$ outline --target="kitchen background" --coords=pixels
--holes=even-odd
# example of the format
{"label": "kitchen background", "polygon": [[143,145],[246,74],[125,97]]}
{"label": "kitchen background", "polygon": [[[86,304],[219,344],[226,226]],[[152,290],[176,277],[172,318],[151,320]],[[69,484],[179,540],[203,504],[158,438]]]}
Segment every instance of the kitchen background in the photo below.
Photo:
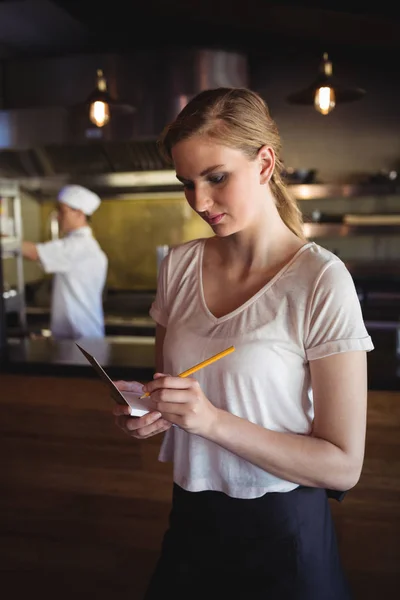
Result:
{"label": "kitchen background", "polygon": [[[156,248],[211,234],[204,222],[190,210],[172,170],[158,156],[155,141],[164,124],[200,89],[222,85],[247,85],[264,96],[281,131],[285,168],[294,190],[305,218],[307,235],[345,260],[354,277],[363,301],[369,293],[369,318],[398,319],[398,273],[400,250],[400,188],[397,174],[400,168],[400,87],[396,78],[399,40],[396,17],[376,13],[366,16],[350,5],[306,3],[301,8],[282,3],[256,8],[265,20],[258,26],[251,11],[242,8],[229,17],[222,11],[223,2],[216,2],[214,29],[204,16],[202,34],[183,24],[189,17],[182,3],[177,2],[169,17],[157,6],[158,19],[164,18],[164,27],[154,44],[142,44],[149,25],[119,47],[114,40],[123,27],[124,13],[109,15],[109,24],[89,13],[84,2],[80,9],[68,2],[23,2],[30,10],[28,17],[19,15],[19,38],[9,31],[7,51],[2,61],[0,127],[0,177],[16,180],[21,184],[23,236],[41,242],[51,238],[51,217],[58,189],[65,182],[81,183],[98,191],[103,201],[92,222],[95,234],[109,258],[109,271],[104,300],[109,327],[117,315],[125,315],[125,328],[130,318],[146,316],[156,288],[157,267]],[[309,106],[289,105],[287,96],[310,83],[317,73],[323,52],[329,53],[335,75],[342,84],[367,90],[361,101],[339,105],[325,117]],[[135,108],[132,114],[113,115],[108,127],[96,129],[82,112],[83,101],[93,88],[97,69],[102,67],[111,92]],[[43,275],[40,266],[24,261],[28,323],[35,332],[46,326],[52,279]],[[53,18],[51,39],[46,47],[45,36],[36,35],[36,51],[28,53],[21,40],[27,20],[49,34],[43,14]],[[4,280],[7,290],[17,285],[16,271],[11,261],[3,261]],[[0,26],[4,38],[7,25],[18,26],[9,9],[18,2],[4,3],[10,6]],[[89,23],[97,41],[89,51],[81,38]],[[41,19],[35,22],[34,4],[41,4]],[[16,332],[14,315],[8,315],[9,326]],[[60,40],[57,52],[55,41],[57,26]]]}
{"label": "kitchen background", "polygon": [[[42,599],[141,598],[156,560],[170,509],[171,465],[157,461],[160,435],[143,442],[124,435],[115,426],[108,392],[72,340],[56,341],[48,337],[51,277],[45,277],[37,265],[21,260],[19,233],[27,240],[44,241],[57,234],[51,217],[58,190],[65,182],[80,183],[97,191],[103,201],[92,220],[94,232],[109,257],[109,273],[104,298],[107,338],[86,343],[112,378],[146,381],[154,374],[154,325],[147,313],[156,289],[157,249],[211,233],[202,221],[188,209],[174,174],[157,153],[156,139],[164,125],[195,92],[219,85],[247,85],[263,94],[281,131],[286,176],[305,216],[305,234],[344,259],[355,280],[367,326],[376,349],[368,354],[368,391],[367,442],[362,478],[343,503],[331,502],[344,566],[356,600],[397,597],[400,584],[400,455],[400,260],[400,140],[399,27],[400,5],[384,0],[371,4],[349,0],[263,0],[163,0],[96,2],[85,0],[0,0],[0,208],[1,214],[0,273],[0,559],[3,589],[7,598],[25,599],[37,588]],[[310,106],[289,105],[286,97],[314,81],[324,52],[328,53],[339,83],[366,89],[360,101],[338,105],[325,117]],[[96,71],[102,68],[110,93],[119,100],[108,125],[98,129],[89,120],[86,100],[96,85]],[[21,208],[21,224],[16,218],[12,234],[7,214],[13,199]],[[21,321],[21,297],[25,297],[27,324]]]}

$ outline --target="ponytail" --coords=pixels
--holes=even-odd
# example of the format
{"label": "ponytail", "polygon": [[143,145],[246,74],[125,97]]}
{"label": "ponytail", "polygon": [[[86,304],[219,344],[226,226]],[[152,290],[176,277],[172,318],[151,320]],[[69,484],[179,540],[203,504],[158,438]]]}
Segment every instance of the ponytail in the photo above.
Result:
{"label": "ponytail", "polygon": [[287,187],[282,180],[276,169],[270,181],[271,190],[276,200],[278,212],[283,221],[292,232],[302,240],[306,240],[303,229],[303,219],[301,211],[296,200],[292,195]]}

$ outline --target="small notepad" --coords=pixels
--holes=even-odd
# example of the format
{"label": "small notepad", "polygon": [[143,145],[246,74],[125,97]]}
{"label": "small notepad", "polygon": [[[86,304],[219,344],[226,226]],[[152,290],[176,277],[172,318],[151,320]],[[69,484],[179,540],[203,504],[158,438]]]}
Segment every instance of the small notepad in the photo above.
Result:
{"label": "small notepad", "polygon": [[131,416],[142,416],[149,412],[148,403],[148,398],[141,399],[143,392],[138,393],[132,392],[121,392],[124,398],[131,408],[130,412]]}
{"label": "small notepad", "polygon": [[94,369],[103,383],[107,386],[112,398],[120,405],[124,405],[128,404],[130,407],[130,415],[139,417],[149,412],[148,403],[148,398],[140,399],[143,394],[142,389],[137,392],[123,392],[118,389],[102,367],[94,357],[80,346],[77,343],[76,345]]}

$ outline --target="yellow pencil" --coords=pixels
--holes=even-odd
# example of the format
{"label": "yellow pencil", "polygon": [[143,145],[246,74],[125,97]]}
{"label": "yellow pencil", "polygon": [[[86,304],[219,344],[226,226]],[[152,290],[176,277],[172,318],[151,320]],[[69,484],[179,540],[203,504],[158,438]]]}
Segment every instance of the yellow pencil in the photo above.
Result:
{"label": "yellow pencil", "polygon": [[[227,355],[231,353],[236,349],[232,346],[214,355],[183,372],[178,375],[178,377],[184,378],[189,376],[194,373]],[[147,391],[141,398],[147,397],[150,395]]]}

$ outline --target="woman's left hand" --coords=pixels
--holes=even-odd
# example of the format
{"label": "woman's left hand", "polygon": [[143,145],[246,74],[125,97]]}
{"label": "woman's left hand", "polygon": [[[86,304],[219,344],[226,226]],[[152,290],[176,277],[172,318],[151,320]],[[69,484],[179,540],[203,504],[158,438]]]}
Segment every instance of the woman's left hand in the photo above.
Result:
{"label": "woman's left hand", "polygon": [[143,388],[144,391],[150,393],[152,406],[161,413],[164,419],[191,433],[206,437],[208,432],[216,421],[218,416],[218,410],[206,397],[196,379],[175,377],[167,375],[156,379],[146,384]]}

